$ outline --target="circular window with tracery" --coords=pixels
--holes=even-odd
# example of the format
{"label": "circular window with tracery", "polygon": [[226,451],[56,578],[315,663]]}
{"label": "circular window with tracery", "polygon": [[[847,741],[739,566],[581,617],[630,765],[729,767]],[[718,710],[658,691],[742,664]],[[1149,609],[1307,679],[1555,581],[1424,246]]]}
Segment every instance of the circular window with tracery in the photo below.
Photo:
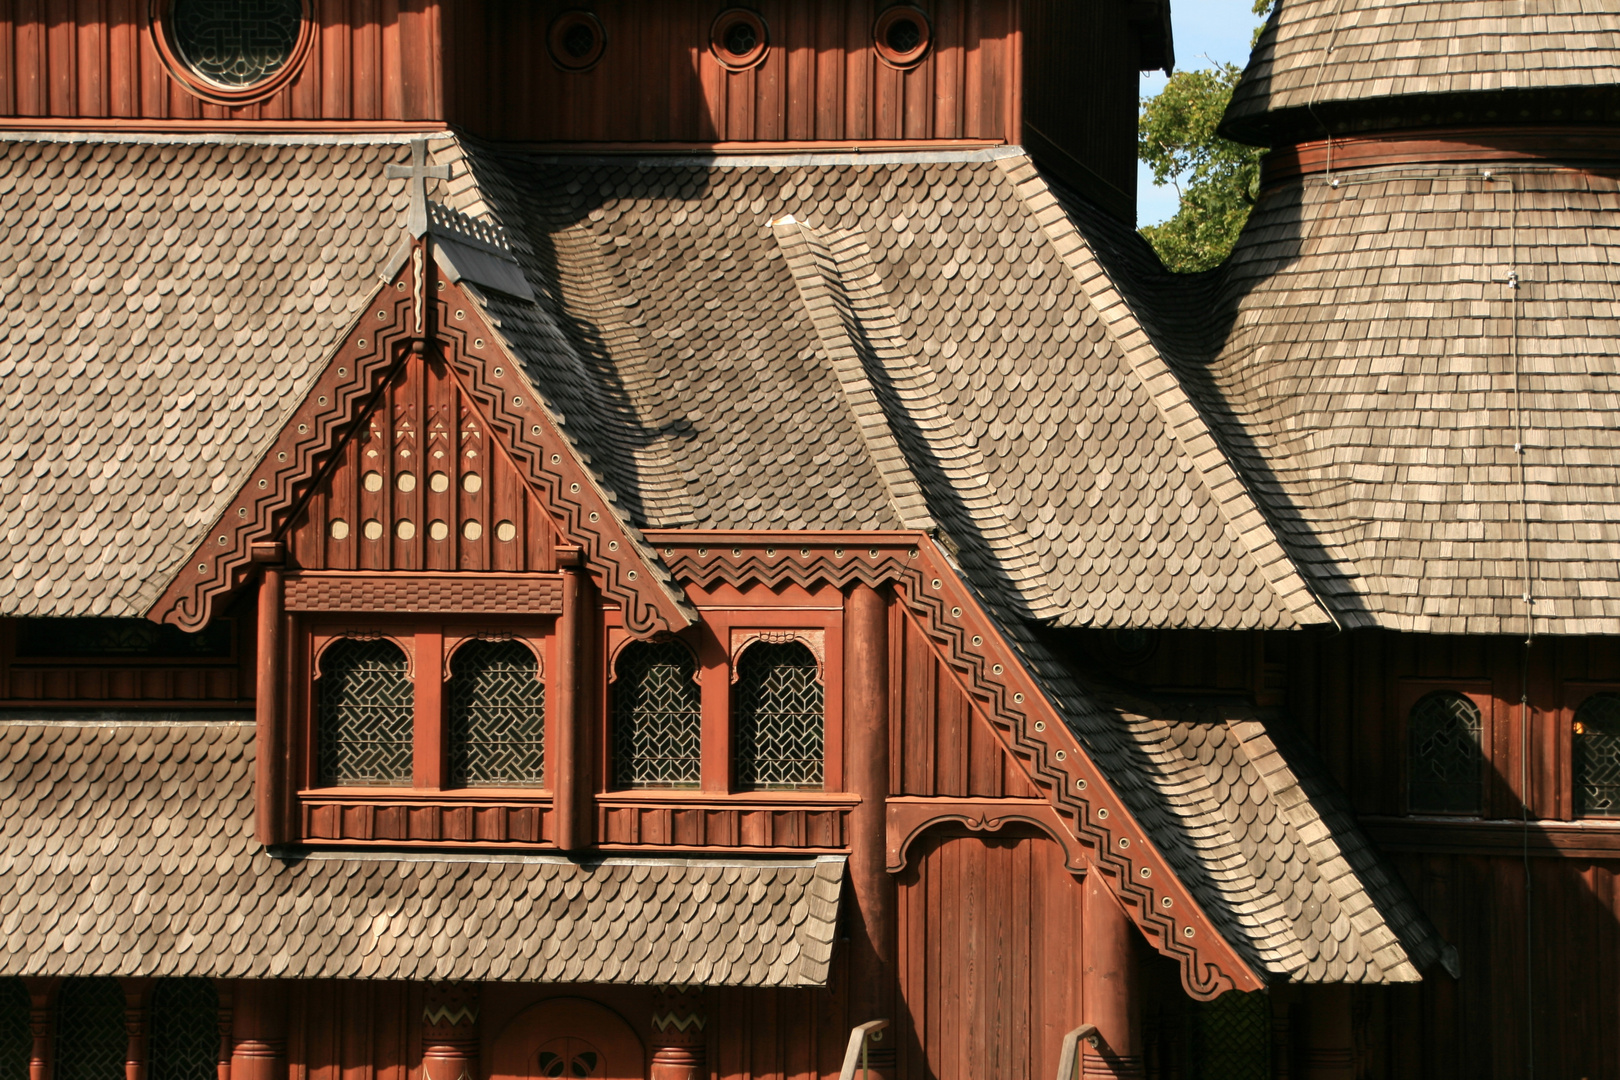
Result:
{"label": "circular window with tracery", "polygon": [[585,71],[594,66],[602,57],[606,44],[606,33],[600,21],[592,12],[581,10],[569,10],[561,13],[554,19],[548,31],[548,50],[554,62],[561,68],[571,71]]}
{"label": "circular window with tracery", "polygon": [[904,68],[916,65],[924,59],[931,43],[931,25],[925,13],[915,7],[901,5],[888,8],[880,14],[874,26],[874,47],[880,59],[890,66]]}
{"label": "circular window with tracery", "polygon": [[232,103],[257,99],[277,90],[296,73],[310,42],[311,28],[303,0],[171,0],[162,20],[158,43],[172,71],[196,93],[210,99]]}
{"label": "circular window with tracery", "polygon": [[732,8],[721,12],[716,18],[711,29],[711,53],[725,67],[732,70],[744,70],[754,67],[764,60],[769,44],[768,29],[760,14],[744,8]]}

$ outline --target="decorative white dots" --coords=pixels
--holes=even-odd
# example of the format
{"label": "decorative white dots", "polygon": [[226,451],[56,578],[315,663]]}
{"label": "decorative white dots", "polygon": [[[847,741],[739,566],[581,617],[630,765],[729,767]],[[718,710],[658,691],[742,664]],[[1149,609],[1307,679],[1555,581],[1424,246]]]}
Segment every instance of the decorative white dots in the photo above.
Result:
{"label": "decorative white dots", "polygon": [[570,485],[570,489],[571,493],[578,493],[580,490],[580,486],[577,482]]}
{"label": "decorative white dots", "polygon": [[542,434],[542,430],[539,424],[531,426],[531,434],[538,437]]}
{"label": "decorative white dots", "polygon": [[474,494],[480,491],[482,487],[482,480],[480,475],[476,473],[466,473],[462,479],[462,486],[465,491],[470,494]]}
{"label": "decorative white dots", "polygon": [[412,540],[416,534],[416,526],[410,519],[401,519],[396,524],[396,534],[400,540],[405,541]]}
{"label": "decorative white dots", "polygon": [[325,407],[328,403],[328,399],[326,395],[322,395],[318,397],[318,405]]}
{"label": "decorative white dots", "polygon": [[1034,725],[1035,730],[1038,732],[1044,732],[1046,726],[1044,721],[1037,721]]}
{"label": "decorative white dots", "polygon": [[1062,750],[1058,750],[1055,754],[1056,761],[1065,761],[1067,756],[1066,752]]}
{"label": "decorative white dots", "polygon": [[283,461],[283,462],[287,460],[287,453],[284,451],[278,453],[277,457],[278,461]]}
{"label": "decorative white dots", "polygon": [[[560,463],[560,454],[553,453],[550,458],[551,464],[556,464]],[[534,429],[536,434],[540,433],[538,425]]]}
{"label": "decorative white dots", "polygon": [[485,346],[485,341],[481,338],[476,338],[474,342],[474,349],[482,350]]}
{"label": "decorative white dots", "polygon": [[844,558],[845,554],[844,549],[840,548],[836,548],[834,551],[835,558],[840,559]]}
{"label": "decorative white dots", "polygon": [[308,430],[308,425],[304,423],[300,423],[297,429],[300,434],[305,434]]}
{"label": "decorative white dots", "polygon": [[501,366],[496,366],[493,370],[493,376],[496,378],[502,378],[504,375],[504,368]]}
{"label": "decorative white dots", "polygon": [[370,541],[376,541],[382,538],[384,534],[384,528],[381,522],[375,519],[368,519],[363,526],[363,534],[366,539]]}
{"label": "decorative white dots", "polygon": [[1109,816],[1109,812],[1107,808],[1099,808],[1097,811],[1097,817],[1101,820],[1107,820]]}
{"label": "decorative white dots", "polygon": [[1119,840],[1119,846],[1122,850],[1130,847],[1130,839],[1122,836]]}
{"label": "decorative white dots", "polygon": [[456,310],[454,315],[455,319],[459,321],[465,319],[465,311],[461,309]]}
{"label": "decorative white dots", "polygon": [[521,408],[524,403],[522,396],[514,396],[512,400],[513,407]]}
{"label": "decorative white dots", "polygon": [[339,377],[345,377],[347,374],[347,368],[342,366],[337,369]]}
{"label": "decorative white dots", "polygon": [[1013,701],[1016,703],[1022,703],[1024,700],[1024,695],[1022,692],[1018,692],[1013,695]]}
{"label": "decorative white dots", "polygon": [[1166,896],[1161,899],[1161,906],[1167,909],[1173,907],[1173,898]]}
{"label": "decorative white dots", "polygon": [[449,528],[446,522],[442,520],[434,520],[429,524],[428,534],[431,540],[438,542],[446,540],[449,534]]}
{"label": "decorative white dots", "polygon": [[265,479],[261,479],[257,482],[257,486],[261,489],[265,489],[268,485],[268,481]]}
{"label": "decorative white dots", "polygon": [[1184,937],[1189,938],[1193,938],[1195,935],[1194,927],[1188,926],[1184,928],[1183,933]]}
{"label": "decorative white dots", "polygon": [[224,546],[228,544],[228,539],[226,535],[220,535],[217,539],[218,546]]}
{"label": "decorative white dots", "polygon": [[245,507],[240,507],[237,511],[238,517],[246,517],[247,511]]}
{"label": "decorative white dots", "polygon": [[497,540],[504,543],[513,541],[517,534],[517,529],[514,523],[508,520],[504,520],[497,523],[495,533]]}
{"label": "decorative white dots", "polygon": [[629,580],[634,581],[638,579],[638,573],[634,570],[630,570],[627,575]]}
{"label": "decorative white dots", "polygon": [[380,473],[376,471],[369,471],[363,474],[362,483],[365,491],[374,493],[381,491],[384,485],[383,479]]}
{"label": "decorative white dots", "polygon": [[619,546],[617,541],[610,541],[608,545],[610,551],[617,551]]}
{"label": "decorative white dots", "polygon": [[731,553],[734,558],[740,558],[742,553],[740,547],[733,547]]}
{"label": "decorative white dots", "polygon": [[1004,666],[998,663],[992,666],[992,673],[996,675],[1000,675],[1004,672]]}
{"label": "decorative white dots", "polygon": [[1151,878],[1152,874],[1151,868],[1143,866],[1140,870],[1140,875],[1143,879],[1147,879]]}
{"label": "decorative white dots", "polygon": [[483,531],[481,523],[475,520],[470,520],[465,522],[462,529],[462,533],[465,539],[469,541],[476,541],[481,538]]}
{"label": "decorative white dots", "polygon": [[442,472],[435,472],[430,475],[429,482],[430,490],[436,493],[442,493],[448,490],[450,486],[450,480],[447,474]]}
{"label": "decorative white dots", "polygon": [[930,587],[935,590],[939,590],[942,585],[941,579],[935,578],[930,583]]}
{"label": "decorative white dots", "polygon": [[329,530],[331,537],[335,540],[342,541],[347,539],[350,534],[350,527],[347,521],[340,519],[334,519],[330,522]]}
{"label": "decorative white dots", "polygon": [[417,480],[414,474],[410,472],[401,472],[396,479],[396,485],[401,492],[408,493],[413,492],[417,485]]}
{"label": "decorative white dots", "polygon": [[982,645],[983,641],[982,637],[978,635],[974,635],[971,639],[972,645],[976,647]]}
{"label": "decorative white dots", "polygon": [[1086,790],[1088,786],[1088,781],[1084,778],[1078,778],[1075,783],[1077,790]]}
{"label": "decorative white dots", "polygon": [[598,512],[593,511],[588,515],[588,519],[592,522],[598,521],[600,516]]}
{"label": "decorative white dots", "polygon": [[959,618],[962,613],[962,609],[959,607],[953,607],[951,610],[951,614],[953,618]]}

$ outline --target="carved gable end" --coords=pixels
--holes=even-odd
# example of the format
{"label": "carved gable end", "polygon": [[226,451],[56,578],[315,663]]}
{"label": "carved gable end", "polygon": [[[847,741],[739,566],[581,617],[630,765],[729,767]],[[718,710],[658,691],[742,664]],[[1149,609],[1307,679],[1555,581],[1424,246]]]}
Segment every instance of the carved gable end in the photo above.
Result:
{"label": "carved gable end", "polygon": [[190,559],[147,616],[191,630],[206,624],[224,596],[248,581],[256,547],[284,558],[293,571],[543,573],[558,569],[559,548],[576,549],[605,602],[619,606],[629,631],[641,635],[687,626],[692,616],[651,553],[562,435],[541,398],[462,288],[437,278],[435,262],[419,242],[399,270],[377,293]]}

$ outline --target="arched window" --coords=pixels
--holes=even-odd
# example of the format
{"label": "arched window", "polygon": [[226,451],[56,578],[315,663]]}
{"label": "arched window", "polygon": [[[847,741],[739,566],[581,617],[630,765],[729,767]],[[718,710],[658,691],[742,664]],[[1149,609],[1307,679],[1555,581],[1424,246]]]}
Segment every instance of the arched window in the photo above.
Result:
{"label": "arched window", "polygon": [[756,642],[746,647],[738,661],[735,695],[737,781],[740,787],[758,789],[820,789],[824,780],[824,692],[816,658],[805,645],[797,641],[784,643]]}
{"label": "arched window", "polygon": [[535,655],[526,646],[514,641],[472,641],[460,647],[452,658],[450,689],[452,783],[461,786],[540,786],[544,781],[545,690]]}
{"label": "arched window", "polygon": [[214,1080],[217,1076],[220,1038],[218,994],[211,980],[204,978],[169,978],[158,980],[151,999],[149,1014],[149,1080]]}
{"label": "arched window", "polygon": [[57,997],[53,1080],[124,1080],[127,1047],[126,1006],[124,991],[116,978],[70,978],[62,984]]}
{"label": "arched window", "polygon": [[412,782],[413,694],[406,655],[395,643],[385,640],[344,639],[331,644],[322,657],[319,696],[319,772],[321,785],[408,785]]}
{"label": "arched window", "polygon": [[1479,709],[1466,695],[1453,691],[1436,691],[1421,698],[1413,707],[1408,719],[1408,808],[1414,812],[1479,814],[1483,804],[1482,716]]}
{"label": "arched window", "polygon": [[22,1080],[28,1076],[32,1047],[32,1037],[30,1021],[31,1007],[30,997],[21,979],[10,977],[0,979],[0,1080]]}
{"label": "arched window", "polygon": [[1576,811],[1579,816],[1620,816],[1620,693],[1598,693],[1588,697],[1577,710],[1574,723],[1574,778]]}
{"label": "arched window", "polygon": [[620,653],[615,662],[616,678],[612,686],[614,777],[619,788],[673,788],[698,786],[701,776],[701,705],[699,688],[695,681],[696,660],[689,650],[677,642],[631,642]]}

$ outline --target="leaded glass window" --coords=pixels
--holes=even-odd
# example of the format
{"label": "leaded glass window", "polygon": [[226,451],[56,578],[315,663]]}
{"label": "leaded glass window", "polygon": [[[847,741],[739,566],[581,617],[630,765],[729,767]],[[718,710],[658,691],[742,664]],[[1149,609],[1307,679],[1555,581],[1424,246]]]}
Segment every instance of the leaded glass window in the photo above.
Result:
{"label": "leaded glass window", "polygon": [[537,659],[527,647],[515,641],[474,641],[460,647],[453,658],[450,689],[452,781],[459,786],[540,786],[544,780],[545,688],[540,679]]}
{"label": "leaded glass window", "polygon": [[127,1040],[124,990],[114,978],[70,978],[62,984],[57,996],[53,1080],[124,1080]]}
{"label": "leaded glass window", "polygon": [[1588,697],[1576,712],[1574,726],[1574,777],[1577,814],[1583,816],[1620,816],[1620,693],[1598,693]]}
{"label": "leaded glass window", "polygon": [[32,1036],[30,1023],[31,1001],[23,982],[17,978],[0,978],[0,1080],[27,1080],[32,1047]]}
{"label": "leaded glass window", "polygon": [[152,995],[149,1016],[150,1080],[216,1080],[219,1054],[219,1000],[214,984],[207,978],[170,978],[159,980]]}
{"label": "leaded glass window", "polygon": [[824,778],[824,692],[816,656],[801,642],[756,642],[745,649],[738,661],[735,698],[737,780],[741,787],[759,789],[792,789],[821,788]]}
{"label": "leaded glass window", "polygon": [[615,663],[616,679],[613,685],[613,735],[615,784],[622,788],[670,788],[697,787],[701,777],[701,704],[699,687],[695,681],[696,661],[690,650],[676,642],[632,642],[622,650]]}
{"label": "leaded glass window", "polygon": [[321,785],[410,785],[413,765],[414,696],[406,655],[395,643],[380,639],[365,640],[349,638],[332,643],[321,659],[322,676],[319,691],[319,772]]}
{"label": "leaded glass window", "polygon": [[248,88],[273,76],[293,57],[301,33],[303,13],[301,0],[174,0],[167,19],[174,48],[186,65],[201,78],[229,90]]}
{"label": "leaded glass window", "polygon": [[1482,719],[1480,710],[1466,695],[1453,691],[1437,691],[1419,699],[1408,717],[1409,757],[1409,810],[1416,812],[1476,814],[1481,811],[1483,788]]}
{"label": "leaded glass window", "polygon": [[1189,1010],[1188,1073],[1190,1080],[1268,1080],[1271,1076],[1271,1011],[1269,998],[1266,994],[1229,991],[1208,1002],[1194,1003]]}

